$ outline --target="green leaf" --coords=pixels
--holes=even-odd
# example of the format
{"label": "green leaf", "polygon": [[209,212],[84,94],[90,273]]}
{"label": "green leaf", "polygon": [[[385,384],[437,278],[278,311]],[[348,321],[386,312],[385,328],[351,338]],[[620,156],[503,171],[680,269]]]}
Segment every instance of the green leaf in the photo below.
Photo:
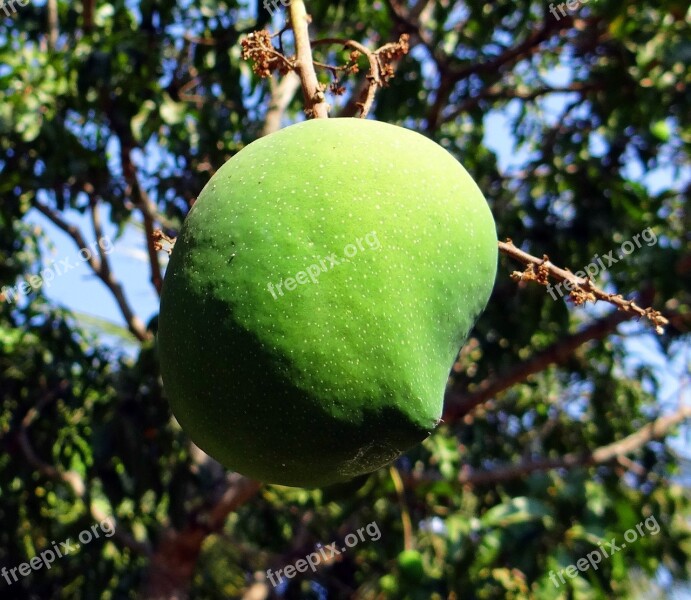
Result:
{"label": "green leaf", "polygon": [[519,497],[489,509],[480,519],[481,523],[486,527],[506,527],[512,525],[534,521],[541,521],[545,524],[552,523],[551,509],[543,502],[533,499],[525,497]]}

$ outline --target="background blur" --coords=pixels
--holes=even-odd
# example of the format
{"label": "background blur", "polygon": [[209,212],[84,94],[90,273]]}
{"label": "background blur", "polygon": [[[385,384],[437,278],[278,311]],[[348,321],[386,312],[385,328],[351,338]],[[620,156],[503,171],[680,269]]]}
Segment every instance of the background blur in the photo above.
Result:
{"label": "background blur", "polygon": [[[308,0],[312,38],[353,38],[373,49],[408,32],[412,46],[388,88],[378,94],[372,117],[422,131],[458,157],[488,197],[501,238],[576,272],[612,251],[618,262],[597,275],[600,285],[663,311],[671,322],[661,337],[646,323],[602,304],[579,309],[535,284],[516,284],[508,275],[521,267],[502,256],[494,296],[454,366],[446,399],[447,421],[430,438],[389,467],[342,486],[312,491],[261,485],[224,470],[193,446],[171,416],[158,374],[154,340],[159,291],[168,255],[152,246],[155,228],[174,237],[194,199],[217,168],[250,141],[304,117],[299,83],[294,75],[259,80],[241,57],[240,39],[256,29],[282,29],[287,11],[279,2],[272,18],[260,2],[131,0],[126,2],[6,1],[0,8],[0,288],[0,598],[479,598],[690,598],[686,568],[691,553],[688,438],[691,271],[687,198],[689,188],[691,20],[684,1],[533,2]],[[374,522],[382,534],[274,588],[266,576],[309,554]],[[660,530],[640,528],[634,542],[572,578],[567,567],[652,518]],[[344,79],[345,95],[329,97],[333,116],[353,116],[367,66],[363,56],[360,73]],[[69,540],[79,548],[24,575],[10,570]],[[333,65],[347,63],[349,51],[321,45],[314,58]],[[625,244],[646,230],[653,232],[635,248]],[[289,31],[280,38],[288,55],[293,43]]]}

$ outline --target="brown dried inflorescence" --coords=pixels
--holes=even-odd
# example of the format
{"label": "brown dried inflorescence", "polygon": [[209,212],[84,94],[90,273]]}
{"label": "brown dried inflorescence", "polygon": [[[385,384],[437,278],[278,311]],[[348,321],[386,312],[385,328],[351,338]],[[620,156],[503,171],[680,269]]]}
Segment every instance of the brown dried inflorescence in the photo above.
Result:
{"label": "brown dried inflorescence", "polygon": [[397,42],[388,44],[379,48],[376,52],[377,57],[380,64],[381,79],[385,85],[394,77],[395,72],[394,63],[399,60],[408,53],[410,48],[409,43],[409,34],[402,34]]}
{"label": "brown dried inflorescence", "polygon": [[[366,117],[372,105],[376,89],[386,86],[395,75],[395,63],[409,51],[409,34],[402,34],[397,41],[386,44],[374,51],[353,40],[337,39],[313,40],[312,45],[339,43],[350,50],[347,62],[343,65],[331,65],[313,61],[314,66],[331,71],[334,80],[328,86],[328,90],[335,95],[343,95],[346,89],[342,82],[346,76],[360,72],[359,61],[364,54],[370,63],[370,70],[367,76],[368,85],[364,91],[358,105],[361,117]],[[259,77],[268,78],[276,69],[283,75],[297,67],[295,57],[287,57],[278,49],[273,46],[272,40],[274,36],[267,30],[260,30],[250,34],[241,41],[242,59],[251,61],[253,72]],[[311,109],[306,109],[306,113],[311,117]],[[327,89],[327,85],[322,85],[321,92]]]}
{"label": "brown dried inflorescence", "polygon": [[283,76],[294,68],[293,62],[287,58],[278,50],[273,46],[271,33],[267,30],[261,30],[249,34],[248,36],[241,41],[242,55],[243,60],[247,60],[252,62],[252,68],[254,73],[261,78],[267,78],[271,76],[272,72],[278,70]]}

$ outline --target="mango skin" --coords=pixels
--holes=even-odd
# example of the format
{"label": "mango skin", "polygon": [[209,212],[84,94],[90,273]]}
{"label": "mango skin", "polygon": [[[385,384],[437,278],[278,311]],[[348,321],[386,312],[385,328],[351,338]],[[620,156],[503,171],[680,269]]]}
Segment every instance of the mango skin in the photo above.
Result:
{"label": "mango skin", "polygon": [[[494,221],[484,197],[464,168],[441,146],[410,130],[376,121],[346,118],[305,121],[253,142],[224,164],[206,185],[185,220],[170,259],[163,286],[158,337],[162,378],[175,416],[194,442],[222,464],[257,480],[291,486],[314,487],[344,481],[383,466],[428,436],[439,422],[448,375],[459,348],[488,301],[496,275],[497,239]],[[320,261],[331,267],[312,281],[279,295],[275,285]],[[362,242],[357,254],[335,266],[324,258],[333,253],[342,260],[345,247],[374,232],[380,247]]]}

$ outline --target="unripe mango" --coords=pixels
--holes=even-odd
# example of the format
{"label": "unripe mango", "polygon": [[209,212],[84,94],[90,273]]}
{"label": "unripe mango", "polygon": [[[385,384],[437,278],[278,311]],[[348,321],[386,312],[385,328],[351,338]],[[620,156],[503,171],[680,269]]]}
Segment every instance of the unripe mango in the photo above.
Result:
{"label": "unripe mango", "polygon": [[408,129],[364,119],[318,119],[297,124],[258,140],[241,150],[215,173],[188,214],[174,248],[164,281],[159,322],[159,350],[163,380],[175,417],[196,444],[227,467],[264,482],[311,487],[342,481],[380,468],[429,435],[440,421],[447,376],[460,346],[489,298],[496,274],[497,240],[493,218],[483,195],[463,167],[439,145]]}

